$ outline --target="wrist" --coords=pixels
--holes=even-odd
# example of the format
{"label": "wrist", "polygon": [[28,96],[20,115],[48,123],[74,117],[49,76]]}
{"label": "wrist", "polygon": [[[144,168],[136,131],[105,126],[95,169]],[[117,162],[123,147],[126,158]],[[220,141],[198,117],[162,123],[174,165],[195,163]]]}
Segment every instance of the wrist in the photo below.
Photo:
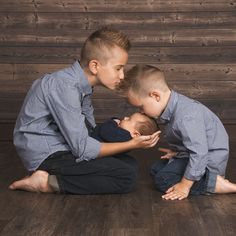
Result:
{"label": "wrist", "polygon": [[132,138],[131,140],[127,141],[127,143],[129,147],[129,149],[135,149],[139,148],[138,145],[138,143],[134,141],[136,140]]}
{"label": "wrist", "polygon": [[182,184],[186,187],[190,189],[194,183],[194,181],[186,179],[184,176],[181,181]]}

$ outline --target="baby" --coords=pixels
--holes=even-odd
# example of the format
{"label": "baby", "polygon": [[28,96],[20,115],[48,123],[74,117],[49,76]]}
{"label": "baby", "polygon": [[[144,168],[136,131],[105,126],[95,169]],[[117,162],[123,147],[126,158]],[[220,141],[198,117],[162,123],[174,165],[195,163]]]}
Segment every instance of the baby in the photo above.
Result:
{"label": "baby", "polygon": [[128,117],[124,117],[123,119],[112,118],[105,122],[101,124],[97,125],[91,134],[92,137],[100,141],[101,142],[122,142],[127,141],[135,137],[142,135],[150,135],[154,133],[159,130],[159,128],[156,122],[153,118],[151,118],[144,114],[140,113],[137,112]]}

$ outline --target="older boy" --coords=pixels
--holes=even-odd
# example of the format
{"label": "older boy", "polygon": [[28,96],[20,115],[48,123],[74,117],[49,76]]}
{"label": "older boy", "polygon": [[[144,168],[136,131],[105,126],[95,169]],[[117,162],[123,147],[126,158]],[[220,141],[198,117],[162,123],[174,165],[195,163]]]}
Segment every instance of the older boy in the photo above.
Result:
{"label": "older boy", "polygon": [[164,160],[160,163],[154,165],[152,171],[157,189],[166,193],[162,198],[174,200],[177,199],[181,200],[187,197],[189,194],[224,193],[236,192],[236,185],[224,179],[225,171],[228,159],[229,150],[228,141],[228,136],[219,118],[205,106],[198,102],[169,89],[162,72],[156,67],[146,65],[134,66],[128,73],[122,86],[126,93],[131,104],[138,107],[147,115],[155,118],[159,118],[165,125],[165,135],[171,149],[179,153],[174,157],[170,159],[171,155],[165,157],[170,160]]}
{"label": "older boy", "polygon": [[82,47],[80,62],[76,62],[70,67],[60,71],[48,74],[34,82],[26,97],[15,126],[14,133],[14,143],[18,153],[28,171],[33,174],[11,184],[10,189],[21,189],[34,192],[56,192],[78,194],[121,193],[126,193],[133,189],[137,173],[136,163],[134,159],[130,157],[120,160],[111,157],[103,158],[98,158],[108,156],[136,148],[146,148],[154,146],[159,138],[158,133],[151,136],[141,136],[126,142],[118,143],[101,143],[88,136],[88,131],[86,126],[95,127],[95,122],[91,103],[92,87],[101,85],[114,90],[124,77],[123,66],[127,63],[130,44],[126,36],[120,32],[112,29],[104,28],[93,33],[87,40]]}

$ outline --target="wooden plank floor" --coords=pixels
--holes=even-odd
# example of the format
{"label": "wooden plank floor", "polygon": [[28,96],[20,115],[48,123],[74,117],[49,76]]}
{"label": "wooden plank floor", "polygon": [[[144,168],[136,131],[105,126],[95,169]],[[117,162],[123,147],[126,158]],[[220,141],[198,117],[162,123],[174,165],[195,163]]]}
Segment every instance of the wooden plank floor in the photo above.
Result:
{"label": "wooden plank floor", "polygon": [[[176,235],[207,236],[205,235],[223,236],[236,235],[236,194],[207,196],[191,197],[183,201],[166,201],[161,199],[161,194],[155,190],[148,172],[148,168],[159,156],[155,149],[146,151],[141,150],[132,152],[137,158],[140,164],[140,169],[139,182],[135,191],[131,193],[122,195],[106,195],[84,196],[66,195],[38,194],[21,191],[11,191],[6,188],[13,180],[24,176],[25,172],[17,156],[13,146],[10,142],[0,142],[0,235],[18,236],[39,235],[48,236],[48,235],[105,236],[129,236]],[[236,134],[235,129],[230,129],[231,143],[231,155],[226,177],[236,182]]]}

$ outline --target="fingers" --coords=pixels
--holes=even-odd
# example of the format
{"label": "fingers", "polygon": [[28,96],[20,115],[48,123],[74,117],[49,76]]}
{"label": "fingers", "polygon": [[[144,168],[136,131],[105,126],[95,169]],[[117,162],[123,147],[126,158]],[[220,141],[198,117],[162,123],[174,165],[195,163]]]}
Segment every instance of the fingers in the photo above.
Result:
{"label": "fingers", "polygon": [[161,133],[161,131],[160,130],[156,132],[151,135],[152,136],[160,135]]}
{"label": "fingers", "polygon": [[188,193],[181,191],[177,191],[179,190],[175,189],[175,186],[173,186],[169,188],[166,192],[166,194],[162,195],[162,198],[166,200],[182,200],[186,198],[187,198],[188,194]]}
{"label": "fingers", "polygon": [[140,139],[144,140],[142,141],[147,141],[151,140],[151,136],[149,135],[145,136],[144,135],[140,136]]}
{"label": "fingers", "polygon": [[154,147],[156,145],[160,138],[161,137],[157,136],[156,137],[155,136],[153,140],[149,140],[152,141],[150,143],[150,147]]}
{"label": "fingers", "polygon": [[161,131],[158,131],[156,132],[151,135],[151,139],[156,139],[154,138],[160,137]]}
{"label": "fingers", "polygon": [[168,154],[165,155],[160,157],[160,159],[171,159],[173,157]]}
{"label": "fingers", "polygon": [[168,200],[182,200],[186,198],[187,198],[187,194],[182,192],[173,191],[171,192],[166,194],[162,196],[163,199]]}
{"label": "fingers", "polygon": [[166,148],[161,148],[161,147],[157,149],[161,152],[167,153],[171,152],[171,150]]}
{"label": "fingers", "polygon": [[176,153],[178,152],[175,152],[169,149],[165,148],[158,148],[159,151],[166,153],[166,155],[161,156],[161,159],[170,159],[178,154]]}
{"label": "fingers", "polygon": [[157,132],[151,135],[143,136],[139,136],[138,139],[137,138],[139,145],[138,143],[139,147],[144,148],[150,148],[155,146],[159,140],[160,138],[160,131]]}
{"label": "fingers", "polygon": [[147,136],[143,136],[143,140],[147,142],[146,143],[147,147],[152,147],[156,145],[156,144],[159,140],[160,139],[159,134],[157,134],[155,135]]}
{"label": "fingers", "polygon": [[166,192],[167,193],[169,193],[173,191],[174,189],[174,187],[170,187]]}

